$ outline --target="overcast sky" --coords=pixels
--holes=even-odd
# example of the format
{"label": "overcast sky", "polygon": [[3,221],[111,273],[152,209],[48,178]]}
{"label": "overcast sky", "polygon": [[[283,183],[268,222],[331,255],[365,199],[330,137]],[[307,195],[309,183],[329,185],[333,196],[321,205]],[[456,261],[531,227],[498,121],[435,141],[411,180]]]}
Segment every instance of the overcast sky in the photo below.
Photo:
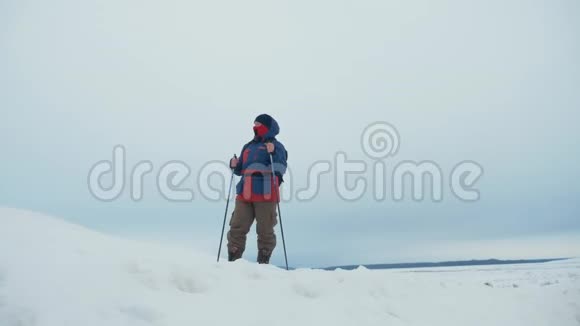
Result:
{"label": "overcast sky", "polygon": [[[188,246],[212,253],[217,250],[225,203],[204,200],[195,187],[198,171],[207,161],[225,161],[251,138],[253,117],[261,113],[271,113],[282,127],[279,139],[287,146],[295,187],[305,186],[309,166],[317,160],[333,160],[336,152],[345,152],[348,158],[374,162],[361,149],[361,133],[371,122],[388,121],[401,134],[398,154],[385,160],[389,172],[398,162],[432,160],[440,165],[445,178],[444,199],[441,203],[385,200],[377,203],[370,193],[355,202],[345,202],[335,192],[332,173],[322,177],[319,195],[310,202],[292,200],[281,204],[291,266],[313,266],[362,263],[481,258],[529,258],[580,255],[580,131],[577,125],[580,117],[580,3],[574,0],[410,1],[102,1],[0,1],[0,205],[44,212],[109,233]],[[128,166],[147,159],[154,163],[154,173],[146,177],[144,200],[133,202],[127,189],[118,200],[104,204],[91,196],[87,186],[88,171],[98,161],[110,159],[115,144],[126,147]],[[153,187],[154,177],[164,163],[174,160],[184,161],[193,169],[184,186],[196,190],[194,201],[186,203],[167,202]],[[472,204],[459,201],[447,187],[451,169],[464,159],[478,162],[486,171],[477,183],[482,199]],[[247,259],[255,259],[255,235],[249,236]],[[281,245],[275,253],[274,263],[282,263]]]}

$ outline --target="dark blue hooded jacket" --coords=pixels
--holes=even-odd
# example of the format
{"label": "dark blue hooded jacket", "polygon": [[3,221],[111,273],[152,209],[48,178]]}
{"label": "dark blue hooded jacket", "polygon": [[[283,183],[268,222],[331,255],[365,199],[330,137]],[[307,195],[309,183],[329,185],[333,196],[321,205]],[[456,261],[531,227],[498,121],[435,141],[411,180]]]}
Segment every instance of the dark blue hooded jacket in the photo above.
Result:
{"label": "dark blue hooded jacket", "polygon": [[[279,186],[283,181],[283,177],[287,168],[287,152],[283,144],[274,138],[278,135],[280,129],[276,120],[272,119],[270,127],[268,131],[264,137],[257,136],[243,147],[237,165],[234,169],[234,173],[242,177],[236,187],[237,199],[249,202],[264,201],[279,201]],[[272,170],[269,153],[267,151],[265,143],[272,142],[276,146],[273,155],[274,169],[277,177],[272,184]]]}

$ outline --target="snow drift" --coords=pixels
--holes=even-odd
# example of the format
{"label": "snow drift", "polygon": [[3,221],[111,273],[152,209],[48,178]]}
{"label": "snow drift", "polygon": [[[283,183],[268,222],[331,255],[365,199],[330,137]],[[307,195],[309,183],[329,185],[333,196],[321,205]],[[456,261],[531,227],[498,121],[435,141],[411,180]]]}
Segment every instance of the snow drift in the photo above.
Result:
{"label": "snow drift", "polygon": [[77,326],[156,325],[160,326],[211,325],[441,325],[580,325],[580,259],[542,264],[525,265],[372,271],[362,268],[352,271],[295,270],[290,272],[271,266],[262,266],[246,261],[215,263],[214,257],[182,249],[134,242],[107,236],[39,214],[12,209],[0,209],[0,326]]}

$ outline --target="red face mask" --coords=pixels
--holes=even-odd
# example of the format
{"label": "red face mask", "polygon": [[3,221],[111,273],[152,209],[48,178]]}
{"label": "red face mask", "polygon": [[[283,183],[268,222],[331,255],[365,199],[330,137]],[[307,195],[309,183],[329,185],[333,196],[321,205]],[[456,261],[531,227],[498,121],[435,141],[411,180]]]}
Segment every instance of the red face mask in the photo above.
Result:
{"label": "red face mask", "polygon": [[253,128],[255,135],[262,137],[263,137],[268,133],[269,129],[264,125],[260,125],[258,126],[254,126]]}

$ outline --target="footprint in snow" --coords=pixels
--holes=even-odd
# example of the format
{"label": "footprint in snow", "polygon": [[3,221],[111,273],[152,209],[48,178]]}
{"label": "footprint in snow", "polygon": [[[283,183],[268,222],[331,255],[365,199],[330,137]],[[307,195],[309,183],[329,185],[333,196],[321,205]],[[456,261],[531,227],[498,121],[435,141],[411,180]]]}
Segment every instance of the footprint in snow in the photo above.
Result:
{"label": "footprint in snow", "polygon": [[208,289],[207,285],[203,283],[198,281],[190,276],[186,276],[182,274],[174,274],[171,279],[171,282],[179,291],[191,294],[197,294],[206,292]]}
{"label": "footprint in snow", "polygon": [[320,295],[317,291],[313,290],[302,284],[294,284],[293,288],[296,294],[309,299],[314,299],[320,296]]}
{"label": "footprint in snow", "polygon": [[143,306],[127,306],[125,307],[121,307],[119,310],[122,314],[135,321],[145,322],[145,323],[154,325],[160,321],[162,317],[161,313],[160,313],[153,309],[149,307]]}

